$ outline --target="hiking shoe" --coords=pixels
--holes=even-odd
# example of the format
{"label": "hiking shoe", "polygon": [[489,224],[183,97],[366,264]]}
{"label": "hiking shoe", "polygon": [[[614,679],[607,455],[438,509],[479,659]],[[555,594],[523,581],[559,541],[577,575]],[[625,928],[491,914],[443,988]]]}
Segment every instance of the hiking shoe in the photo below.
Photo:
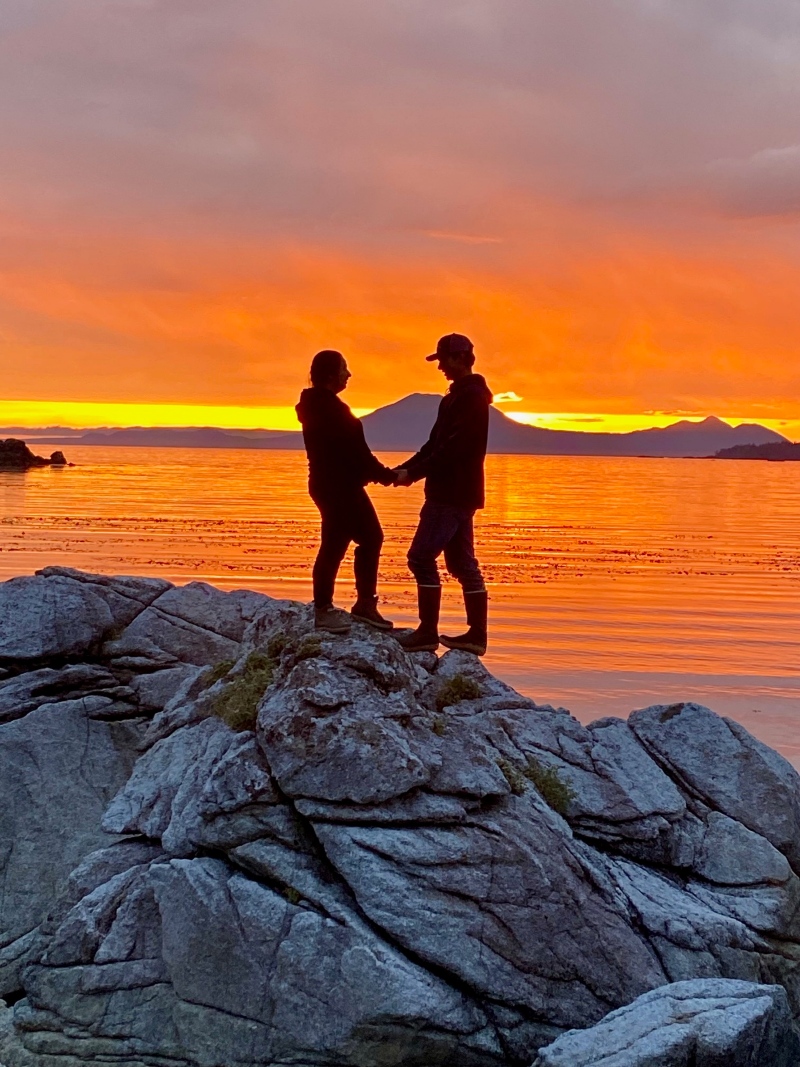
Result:
{"label": "hiking shoe", "polygon": [[351,609],[350,615],[353,620],[365,623],[373,628],[385,631],[392,630],[394,624],[389,620],[381,616],[377,609],[377,596],[370,598],[359,598]]}
{"label": "hiking shoe", "polygon": [[444,634],[440,635],[440,640],[443,645],[449,649],[460,650],[472,653],[478,656],[484,656],[487,650],[487,637],[485,633],[474,632],[470,629],[465,633],[461,635],[453,637]]}
{"label": "hiking shoe", "polygon": [[431,631],[419,626],[416,630],[401,635],[397,635],[397,640],[406,652],[434,652],[438,649],[439,643],[439,636],[435,631]]}
{"label": "hiking shoe", "polygon": [[349,632],[351,628],[351,620],[348,613],[331,605],[321,608],[315,607],[315,630],[324,631],[335,634],[341,634]]}

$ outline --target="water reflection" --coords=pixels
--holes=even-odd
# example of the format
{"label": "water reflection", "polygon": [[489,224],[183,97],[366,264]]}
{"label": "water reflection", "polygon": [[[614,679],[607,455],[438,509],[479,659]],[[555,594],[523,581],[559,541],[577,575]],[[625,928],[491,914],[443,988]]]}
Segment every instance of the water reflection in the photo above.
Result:
{"label": "water reflection", "polygon": [[[764,724],[775,714],[786,745],[793,733],[800,675],[798,596],[800,589],[800,465],[569,457],[491,456],[488,460],[488,506],[478,525],[481,559],[491,584],[492,644],[488,664],[537,698],[568,706],[584,717],[627,711],[659,699],[701,699],[720,710]],[[305,491],[305,458],[299,453],[276,452],[73,447],[68,456],[78,467],[0,474],[0,578],[56,563],[115,573],[160,574],[178,583],[200,578],[228,587],[249,586],[276,595],[310,597],[309,569],[316,548],[318,516]],[[413,619],[414,593],[404,561],[421,500],[421,487],[370,490],[386,532],[381,581],[391,614],[399,621]],[[443,628],[457,623],[461,600],[452,584],[446,587]],[[345,568],[339,596],[347,604],[351,591]],[[389,464],[406,457],[385,456]]]}

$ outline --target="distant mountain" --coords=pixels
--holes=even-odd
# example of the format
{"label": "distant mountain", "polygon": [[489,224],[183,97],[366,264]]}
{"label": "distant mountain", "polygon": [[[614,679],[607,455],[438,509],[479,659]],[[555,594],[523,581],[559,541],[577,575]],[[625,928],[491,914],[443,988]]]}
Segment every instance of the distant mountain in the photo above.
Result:
{"label": "distant mountain", "polygon": [[58,426],[41,427],[36,428],[13,426],[0,427],[0,438],[6,438],[10,437],[32,439],[50,438],[56,436],[67,438],[71,440],[85,433],[85,430]]}
{"label": "distant mountain", "polygon": [[231,431],[212,427],[198,428],[153,428],[134,427],[114,430],[94,430],[85,432],[79,437],[39,437],[39,443],[49,443],[138,447],[228,448],[233,449],[267,449],[271,448],[294,449],[303,447],[301,433],[265,430],[243,431]]}
{"label": "distant mountain", "polygon": [[[742,445],[786,444],[788,439],[760,425],[746,424],[735,428],[713,416],[699,422],[680,421],[668,427],[618,433],[553,430],[519,424],[494,408],[490,408],[489,451],[498,454],[575,455],[667,457],[707,457],[721,450]],[[135,428],[89,431],[81,436],[39,437],[39,443],[202,448],[259,449],[303,449],[302,435],[299,431],[287,432],[262,430],[238,431],[215,428]],[[377,410],[362,419],[367,440],[374,451],[413,453],[424,443],[434,422],[441,396],[416,393]]]}
{"label": "distant mountain", "polygon": [[779,442],[759,445],[740,445],[718,451],[713,458],[718,459],[743,460],[792,461],[800,461],[800,443]]}
{"label": "distant mountain", "polygon": [[[547,429],[519,424],[493,407],[490,411],[489,436],[489,452],[504,454],[584,455],[670,457],[703,457],[724,448],[742,444],[781,443],[787,439],[761,425],[745,424],[735,428],[715,417],[709,417],[701,422],[680,421],[666,428],[654,428],[624,433],[569,431]],[[428,394],[412,394],[393,404],[379,409],[362,419],[367,439],[375,451],[414,451],[424,442],[435,419],[440,397]]]}

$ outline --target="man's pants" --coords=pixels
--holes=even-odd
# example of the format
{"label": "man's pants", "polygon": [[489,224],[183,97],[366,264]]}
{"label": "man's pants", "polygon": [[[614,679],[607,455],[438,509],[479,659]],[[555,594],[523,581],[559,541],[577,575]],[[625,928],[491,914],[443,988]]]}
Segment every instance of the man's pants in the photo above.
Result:
{"label": "man's pants", "polygon": [[445,562],[450,574],[459,581],[465,593],[484,591],[485,585],[479,565],[475,556],[473,527],[474,511],[449,505],[426,502],[421,510],[419,524],[408,553],[408,565],[419,586],[439,586],[441,582],[436,560],[443,551]]}
{"label": "man's pants", "polygon": [[351,541],[356,543],[354,565],[356,588],[359,599],[375,598],[377,590],[377,576],[383,537],[381,525],[368,494],[363,488],[354,491],[349,491],[336,498],[314,498],[322,518],[321,543],[313,569],[314,605],[320,609],[332,604],[335,581],[340,565]]}

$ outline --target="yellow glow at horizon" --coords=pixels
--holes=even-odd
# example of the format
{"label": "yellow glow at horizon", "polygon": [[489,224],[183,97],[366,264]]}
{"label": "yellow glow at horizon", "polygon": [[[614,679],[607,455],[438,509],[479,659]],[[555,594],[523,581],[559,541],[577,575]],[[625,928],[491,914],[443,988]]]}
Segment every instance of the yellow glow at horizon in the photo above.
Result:
{"label": "yellow glow at horizon", "polygon": [[[0,400],[0,426],[38,427],[57,426],[79,429],[98,427],[219,427],[229,429],[299,430],[293,406],[245,407],[241,406],[17,400]],[[508,405],[502,404],[497,408],[516,422],[548,429],[623,433],[657,426],[664,427],[686,418],[690,421],[701,421],[703,416],[658,413],[642,414],[609,414],[511,411]],[[755,422],[772,429],[792,440],[800,440],[800,418],[778,419],[748,415],[722,417],[729,423]],[[352,408],[358,417],[371,413],[373,408]]]}
{"label": "yellow glow at horizon", "polygon": [[[656,427],[667,427],[680,421],[701,422],[706,416],[699,415],[685,415],[672,413],[628,414],[550,413],[511,411],[505,405],[498,405],[499,409],[512,420],[524,425],[556,430],[565,430],[585,432],[624,433]],[[755,423],[771,429],[792,440],[800,439],[800,419],[777,419],[751,415],[747,416],[719,416],[726,422],[735,427],[743,423]]]}
{"label": "yellow glow at horizon", "polygon": [[[0,426],[36,427],[55,426],[82,429],[104,426],[123,427],[201,427],[210,426],[231,429],[257,429],[298,430],[299,426],[293,406],[271,406],[257,407],[131,403],[116,403],[21,400],[0,400]],[[360,416],[373,409],[356,409],[354,413]]]}

